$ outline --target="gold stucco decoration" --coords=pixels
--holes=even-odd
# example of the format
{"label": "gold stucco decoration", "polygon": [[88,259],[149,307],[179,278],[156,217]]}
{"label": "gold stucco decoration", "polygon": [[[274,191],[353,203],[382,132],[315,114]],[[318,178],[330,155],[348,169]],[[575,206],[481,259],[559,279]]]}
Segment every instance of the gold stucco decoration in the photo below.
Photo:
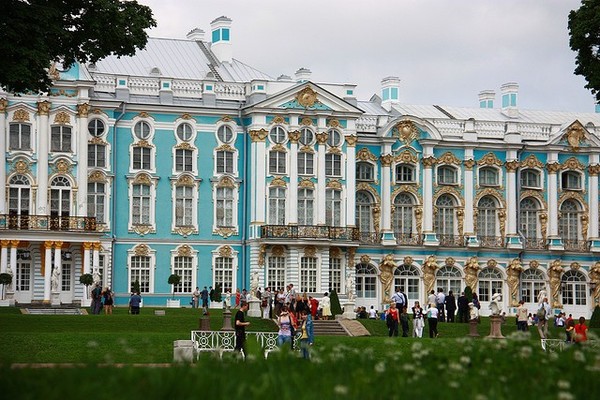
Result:
{"label": "gold stucco decoration", "polygon": [[454,154],[450,152],[447,152],[437,159],[437,163],[440,164],[455,165],[460,166],[461,162]]}
{"label": "gold stucco decoration", "polygon": [[4,113],[5,112],[8,105],[8,100],[5,98],[0,98],[0,113]]}
{"label": "gold stucco decoration", "polygon": [[448,266],[454,266],[456,261],[455,260],[453,257],[447,257],[445,261],[445,265]]}
{"label": "gold stucco decoration", "polygon": [[526,168],[536,168],[541,169],[545,166],[544,165],[536,156],[532,154],[533,155],[529,155],[526,159],[521,162],[521,167]]}
{"label": "gold stucco decoration", "polygon": [[581,265],[577,262],[573,262],[570,264],[570,268],[573,270],[577,270],[576,271],[580,269],[581,267]]}
{"label": "gold stucco decoration", "polygon": [[228,245],[224,245],[219,248],[218,253],[220,257],[231,258],[233,254],[233,249]]}
{"label": "gold stucco decoration", "polygon": [[59,159],[55,164],[54,166],[57,173],[64,174],[70,173],[71,169],[71,165],[70,164],[67,160],[63,159]]}
{"label": "gold stucco decoration", "polygon": [[538,261],[536,260],[532,260],[531,262],[530,260],[529,266],[530,268],[535,269],[539,268],[539,264],[540,265]]}
{"label": "gold stucco decoration", "polygon": [[341,252],[340,248],[336,247],[332,247],[329,249],[329,253],[330,257],[335,258],[339,258],[341,254]]}
{"label": "gold stucco decoration", "polygon": [[502,166],[502,163],[494,153],[490,152],[484,156],[477,162],[478,166],[498,166],[498,167]]}
{"label": "gold stucco decoration", "polygon": [[231,236],[236,233],[236,229],[232,227],[220,227],[216,229],[215,229],[213,233],[222,237],[227,238]]}
{"label": "gold stucco decoration", "polygon": [[507,281],[509,289],[510,298],[509,299],[511,307],[517,307],[519,303],[519,298],[518,294],[520,275],[523,270],[523,268],[519,259],[515,257],[511,262],[507,268]]}
{"label": "gold stucco decoration", "polygon": [[[236,184],[234,180],[230,177],[229,176],[225,176],[221,178],[216,186],[219,187],[224,188],[222,187],[229,188],[236,188]],[[273,187],[273,182],[272,185]]]}
{"label": "gold stucco decoration", "polygon": [[516,172],[520,165],[519,161],[516,160],[506,161],[505,165],[507,172],[512,173]]}
{"label": "gold stucco decoration", "polygon": [[304,249],[304,256],[307,257],[316,257],[316,252],[317,254],[316,247],[314,246],[306,246]]}
{"label": "gold stucco decoration", "polygon": [[268,131],[263,128],[259,129],[261,130],[250,130],[249,133],[250,137],[253,142],[261,142],[265,140],[268,134]]}
{"label": "gold stucco decoration", "polygon": [[561,308],[562,306],[560,299],[560,291],[561,277],[563,270],[560,258],[551,263],[548,273],[550,280],[551,296],[552,302],[551,306],[554,308]]}
{"label": "gold stucco decoration", "polygon": [[362,161],[377,161],[377,157],[368,149],[366,148],[361,148],[357,153],[356,155],[356,159]]}
{"label": "gold stucco decoration", "polygon": [[406,144],[411,142],[418,137],[418,129],[412,121],[404,120],[406,121],[401,121],[394,126],[397,132],[398,139]]}
{"label": "gold stucco decoration", "polygon": [[480,268],[479,262],[477,257],[471,257],[467,262],[464,267],[465,278],[465,282],[468,286],[474,290],[477,286],[478,279],[478,275]]}
{"label": "gold stucco decoration", "polygon": [[89,113],[91,107],[90,107],[89,103],[83,103],[77,105],[77,114],[81,117],[87,117]]}
{"label": "gold stucco decoration", "polygon": [[574,157],[570,157],[570,158],[565,161],[565,162],[561,164],[561,169],[566,170],[571,170],[584,171],[585,167],[579,160]]}
{"label": "gold stucco decoration", "polygon": [[180,246],[177,248],[177,255],[181,257],[191,257],[193,253],[192,249],[189,245],[185,244]]}
{"label": "gold stucco decoration", "polygon": [[383,297],[383,302],[387,303],[391,302],[391,297],[393,289],[392,286],[394,277],[393,272],[396,267],[393,255],[388,253],[383,259],[379,266],[380,272],[379,277],[382,285]]}
{"label": "gold stucco decoration", "polygon": [[192,177],[188,175],[180,175],[175,184],[175,186],[192,187],[194,186],[194,181]]}
{"label": "gold stucco decoration", "polygon": [[301,135],[300,131],[296,130],[295,131],[291,131],[288,133],[288,137],[291,143],[295,143],[297,144],[299,140]]}
{"label": "gold stucco decoration", "polygon": [[322,132],[316,134],[317,143],[321,145],[325,145],[326,144],[328,139],[328,135],[327,132]]}
{"label": "gold stucco decoration", "polygon": [[340,181],[336,179],[332,179],[328,181],[326,187],[332,189],[341,190],[343,186],[342,185]]}
{"label": "gold stucco decoration", "polygon": [[274,245],[271,252],[274,255],[272,256],[281,257],[285,256],[285,247],[281,245]]}
{"label": "gold stucco decoration", "polygon": [[466,170],[472,170],[476,163],[475,162],[473,159],[468,159],[463,161],[463,165],[464,165]]}
{"label": "gold stucco decoration", "polygon": [[312,126],[313,124],[313,120],[309,117],[302,117],[300,121],[300,125],[305,126]]}
{"label": "gold stucco decoration", "polygon": [[13,117],[12,121],[15,122],[23,122],[30,121],[29,111],[28,113],[25,109],[20,108],[22,109],[18,109],[13,113]]}
{"label": "gold stucco decoration", "polygon": [[430,292],[434,290],[435,278],[435,274],[438,267],[437,260],[434,255],[430,255],[423,264],[422,268],[425,292],[424,295],[424,304],[427,304],[427,299]]}
{"label": "gold stucco decoration", "polygon": [[423,157],[422,160],[423,166],[426,168],[430,168],[434,166],[436,164],[437,160],[434,156]]}
{"label": "gold stucco decoration", "polygon": [[309,179],[304,179],[299,182],[298,187],[301,188],[313,189],[315,188],[315,184]]}
{"label": "gold stucco decoration", "polygon": [[22,159],[18,159],[13,165],[13,170],[20,174],[25,174],[30,172],[30,166],[28,161]]}
{"label": "gold stucco decoration", "polygon": [[579,150],[580,146],[585,140],[585,130],[581,124],[576,121],[567,129],[567,133],[562,137],[566,138],[567,142],[571,148],[571,150],[576,152]]}
{"label": "gold stucco decoration", "polygon": [[549,174],[555,174],[561,169],[561,165],[557,162],[551,162],[553,163],[548,163],[546,164],[546,168]]}
{"label": "gold stucco decoration", "polygon": [[271,123],[272,124],[280,125],[285,124],[285,120],[283,116],[278,115],[274,117]]}
{"label": "gold stucco decoration", "polygon": [[371,260],[370,256],[366,255],[362,255],[360,258],[360,263],[363,264],[370,264]]}
{"label": "gold stucco decoration", "polygon": [[146,185],[151,185],[152,183],[152,181],[149,175],[145,173],[141,173],[134,178],[131,183],[133,185],[139,184]]}
{"label": "gold stucco decoration", "polygon": [[340,122],[336,119],[335,118],[327,121],[327,125],[330,127],[334,128],[338,128],[342,126],[341,125]]}
{"label": "gold stucco decoration", "polygon": [[405,256],[403,260],[403,264],[406,265],[412,265],[414,261],[412,257],[410,256]]}
{"label": "gold stucco decoration", "polygon": [[106,183],[107,181],[106,177],[104,173],[100,171],[92,171],[88,177],[88,182],[93,183]]}
{"label": "gold stucco decoration", "polygon": [[311,88],[307,86],[299,92],[298,93],[296,97],[297,102],[302,106],[306,108],[312,107],[317,101],[317,93]]}
{"label": "gold stucco decoration", "polygon": [[140,244],[134,247],[134,255],[137,256],[149,256],[150,254],[150,249],[147,245],[143,244]]}
{"label": "gold stucco decoration", "polygon": [[270,183],[269,187],[287,187],[287,184],[285,180],[281,177],[275,177]]}
{"label": "gold stucco decoration", "polygon": [[54,121],[55,124],[65,125],[70,124],[70,115],[65,112],[61,111],[56,114]]}
{"label": "gold stucco decoration", "polygon": [[345,139],[346,142],[348,147],[354,147],[356,144],[358,140],[358,137],[354,135],[349,135],[351,136],[346,136]]}

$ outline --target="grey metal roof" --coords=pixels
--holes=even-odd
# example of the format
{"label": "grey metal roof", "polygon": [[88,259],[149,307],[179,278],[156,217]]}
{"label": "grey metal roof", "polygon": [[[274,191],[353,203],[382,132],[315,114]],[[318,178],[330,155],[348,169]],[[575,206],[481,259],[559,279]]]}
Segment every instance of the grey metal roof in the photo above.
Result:
{"label": "grey metal roof", "polygon": [[[231,63],[221,63],[217,69],[219,73],[226,81],[245,82],[249,82],[254,79],[274,81],[274,78],[234,58]],[[230,79],[226,79],[227,76]]]}
{"label": "grey metal roof", "polygon": [[381,105],[371,101],[358,101],[357,103],[357,107],[365,112],[366,115],[388,115],[388,113]]}

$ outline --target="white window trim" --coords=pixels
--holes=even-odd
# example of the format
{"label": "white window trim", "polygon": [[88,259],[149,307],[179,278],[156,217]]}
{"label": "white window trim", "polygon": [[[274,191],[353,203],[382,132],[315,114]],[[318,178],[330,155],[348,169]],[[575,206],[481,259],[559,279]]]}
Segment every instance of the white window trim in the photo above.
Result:
{"label": "white window trim", "polygon": [[[26,172],[20,173],[16,171],[6,177],[6,214],[9,210],[9,197],[10,199],[9,190],[12,188],[20,187],[23,188],[27,188],[30,190],[29,199],[28,209],[30,213],[30,216],[35,214],[35,205],[33,193],[34,193],[33,189],[37,184],[34,176],[32,176],[30,172]],[[16,186],[9,184],[12,178],[17,175],[21,175],[26,177],[29,181],[29,186]]]}
{"label": "white window trim", "polygon": [[[408,162],[400,162],[394,164],[392,170],[392,177],[394,184],[399,185],[412,185],[419,184],[420,180],[420,174],[419,165]],[[413,166],[414,180],[409,182],[407,181],[401,181],[397,179],[397,175],[396,171],[397,167],[403,165]]]}
{"label": "white window trim", "polygon": [[[149,292],[141,294],[144,295],[151,294],[155,293],[155,282],[156,260],[156,251],[149,246],[145,245],[148,249],[148,254],[142,256],[146,256],[150,258],[150,263],[149,267],[150,271],[149,278]],[[127,250],[127,268],[128,282],[127,291],[133,283],[131,280],[131,263],[132,257],[136,256],[136,249],[137,245]]]}
{"label": "white window trim", "polygon": [[224,227],[233,229],[233,235],[237,235],[239,232],[239,222],[238,218],[239,204],[239,185],[234,177],[229,176],[225,179],[222,179],[214,184],[212,189],[213,211],[213,224],[212,229],[213,233],[217,233],[217,231],[224,228],[217,225],[217,188],[222,187],[229,187],[231,186],[222,183],[228,180],[232,181],[235,185],[231,188],[233,193],[232,227]]}
{"label": "white window trim", "polygon": [[[436,184],[440,185],[441,186],[450,186],[454,187],[457,186],[461,186],[462,182],[461,177],[462,179],[461,169],[455,165],[449,164],[441,164],[437,166],[435,173],[436,180]],[[439,172],[440,168],[444,168],[442,167],[447,167],[453,169],[455,174],[456,180],[454,183],[444,183],[440,182],[439,176],[440,176]]]}
{"label": "white window trim", "polygon": [[[131,129],[130,133],[132,138],[132,142],[129,147],[130,158],[129,163],[129,173],[136,173],[142,171],[152,173],[156,173],[156,149],[153,141],[155,134],[155,130],[154,121],[149,118],[143,118],[135,117],[131,122]],[[144,141],[149,144],[150,148],[150,169],[134,169],[133,164],[133,147],[139,147],[140,142],[145,140],[140,139],[135,135],[134,130],[137,123],[142,121],[148,123],[150,127],[150,136]]]}
{"label": "white window trim", "polygon": [[[224,144],[217,147],[213,149],[213,176],[218,177],[216,176],[232,175],[236,177],[239,176],[238,164],[239,160],[239,151],[235,148],[228,144]],[[227,172],[217,172],[217,153],[221,151],[233,153],[233,161],[232,159],[233,166],[233,170],[231,173]]]}
{"label": "white window trim", "polygon": [[538,168],[525,168],[521,170],[520,170],[517,183],[521,185],[521,176],[522,172],[527,170],[531,170],[535,171],[539,173],[540,181],[539,187],[530,186],[520,186],[524,189],[539,190],[543,190],[545,186],[545,178],[544,171]]}
{"label": "white window trim", "polygon": [[[477,184],[482,187],[488,187],[501,188],[503,187],[502,183],[503,181],[503,170],[500,168],[494,166],[488,165],[482,165],[477,168],[477,174],[476,178],[477,180]],[[481,181],[480,177],[480,173],[482,169],[491,169],[495,170],[497,174],[498,180],[497,184],[493,185],[487,184],[482,184]]]}
{"label": "white window trim", "polygon": [[128,188],[129,208],[128,213],[129,217],[128,224],[128,232],[136,232],[139,225],[133,225],[133,186],[136,184],[147,184],[139,180],[143,175],[147,175],[150,180],[150,213],[149,224],[150,230],[148,233],[156,233],[156,187],[158,183],[158,178],[150,176],[149,174],[143,173],[138,173],[135,177],[128,179]]}
{"label": "white window trim", "polygon": [[[194,179],[189,173],[185,174],[182,173],[180,177],[189,176],[194,182],[192,189],[192,201],[193,205],[192,210],[192,221],[193,233],[198,233],[198,206],[197,208],[198,200],[198,189],[199,181]],[[180,226],[176,225],[176,188],[183,185],[177,185],[178,179],[176,178],[172,178],[171,188],[172,212],[171,225],[171,229],[172,233],[176,233],[176,232]]]}
{"label": "white window trim", "polygon": [[[576,170],[571,169],[567,169],[560,172],[559,177],[559,181],[558,185],[562,190],[578,192],[582,192],[586,186],[585,176],[586,175],[581,172]],[[563,174],[569,172],[574,173],[578,175],[579,175],[580,181],[580,187],[578,188],[563,188]]]}
{"label": "white window trim", "polygon": [[[183,246],[188,246],[192,250],[190,255],[192,262],[192,281],[191,286],[192,292],[199,286],[197,281],[198,269],[198,251],[191,246],[187,245],[179,245],[174,249],[170,251],[171,256],[170,257],[170,274],[174,274],[175,266],[175,258],[180,256],[180,251]],[[172,290],[172,286],[168,289]]]}
{"label": "white window trim", "polygon": [[328,151],[325,155],[324,161],[325,165],[323,166],[326,171],[327,165],[327,156],[330,155],[336,155],[340,157],[340,174],[338,175],[330,175],[326,174],[326,177],[329,178],[340,179],[345,180],[346,178],[346,155],[345,153],[341,153]]}
{"label": "white window trim", "polygon": [[[266,156],[267,176],[288,176],[291,170],[290,163],[292,157],[288,157],[289,153],[289,149],[288,149],[282,145],[275,145],[270,147],[266,151]],[[271,164],[270,155],[272,151],[278,152],[283,154],[285,158],[285,171],[283,172],[279,171],[275,172],[271,172]]]}
{"label": "white window trim", "polygon": [[[111,203],[110,199],[112,198],[112,177],[104,173],[100,172],[104,177],[105,181],[100,183],[102,183],[105,185],[105,196],[104,200],[105,220],[101,225],[107,227],[111,227],[111,217],[112,213],[110,207]],[[94,168],[93,170],[89,171],[88,176],[88,183],[92,183],[89,180],[92,172],[96,171],[100,171],[103,169],[98,169]],[[87,213],[87,196],[86,198],[86,215]],[[87,187],[86,192],[87,194]]]}
{"label": "white window trim", "polygon": [[[233,147],[233,145],[237,139],[238,134],[237,130],[238,130],[237,124],[236,124],[232,121],[227,123],[222,122],[217,124],[215,127],[215,138],[216,140],[220,145],[227,144]],[[218,135],[218,131],[222,126],[226,126],[230,128],[233,134],[232,139],[230,142],[224,142],[220,140]]]}
{"label": "white window trim", "polygon": [[[104,171],[111,171],[112,167],[111,161],[112,161],[111,155],[112,153],[112,144],[108,140],[108,134],[110,130],[115,128],[110,125],[107,117],[103,113],[88,119],[88,123],[93,120],[97,119],[102,121],[105,126],[105,130],[103,134],[97,137],[93,136],[89,133],[88,126],[85,127],[86,131],[87,144],[86,149],[86,154],[81,156],[88,157],[87,151],[90,144],[101,144],[105,146],[105,167],[90,167],[88,164],[88,168],[92,169],[96,169]],[[95,141],[98,143],[93,143]]]}
{"label": "white window trim", "polygon": [[211,252],[212,256],[211,261],[211,283],[215,283],[216,259],[220,257],[227,257],[223,255],[221,253],[224,247],[228,247],[232,250],[228,257],[232,258],[232,289],[238,287],[237,278],[239,267],[239,252],[229,246],[225,245],[226,246],[221,246]]}
{"label": "white window trim", "polygon": [[[38,136],[41,132],[39,132],[37,121],[37,110],[23,103],[19,103],[10,106],[6,118],[5,131],[6,129],[5,142],[6,151],[12,155],[28,155],[30,157],[38,152],[39,139]],[[28,125],[31,127],[30,140],[31,150],[13,150],[9,149],[10,139],[10,123],[19,123]],[[22,108],[29,113],[29,120],[25,121],[14,121],[14,113]],[[48,132],[44,134],[50,134],[50,122],[48,125]],[[49,141],[47,146],[50,146]]]}

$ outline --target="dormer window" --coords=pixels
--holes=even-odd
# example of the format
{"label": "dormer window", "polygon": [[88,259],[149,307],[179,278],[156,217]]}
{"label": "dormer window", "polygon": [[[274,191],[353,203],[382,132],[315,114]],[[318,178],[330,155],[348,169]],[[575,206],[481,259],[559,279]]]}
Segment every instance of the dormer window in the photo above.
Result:
{"label": "dormer window", "polygon": [[541,189],[541,175],[539,171],[532,169],[526,169],[521,172],[521,176],[520,183],[523,188],[536,189]]}
{"label": "dormer window", "polygon": [[396,166],[396,183],[414,183],[416,179],[415,168],[413,165],[407,164],[400,164]]}
{"label": "dormer window", "polygon": [[437,172],[438,184],[443,185],[454,185],[458,183],[457,174],[457,170],[450,166],[439,166]]}
{"label": "dormer window", "polygon": [[581,174],[577,172],[573,171],[566,171],[561,174],[561,186],[563,190],[581,190],[582,184]]}
{"label": "dormer window", "polygon": [[499,186],[499,177],[498,170],[494,168],[490,167],[484,167],[479,170],[479,186]]}

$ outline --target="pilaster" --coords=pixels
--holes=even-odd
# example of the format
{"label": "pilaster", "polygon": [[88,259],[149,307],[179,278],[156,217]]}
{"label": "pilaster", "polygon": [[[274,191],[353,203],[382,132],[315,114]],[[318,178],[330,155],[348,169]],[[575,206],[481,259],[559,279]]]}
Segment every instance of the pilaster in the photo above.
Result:
{"label": "pilaster", "polygon": [[316,134],[318,144],[317,157],[317,197],[316,195],[317,203],[317,225],[326,225],[326,187],[327,183],[326,179],[325,166],[326,144],[328,136],[326,132]]}
{"label": "pilaster", "polygon": [[[50,132],[49,131],[49,115],[51,104],[49,101],[45,100],[37,103],[38,107],[38,130],[37,137],[38,141],[37,146],[37,180],[38,184],[37,197],[37,206],[34,214],[45,215],[49,213],[48,206],[48,165],[49,143]],[[48,301],[50,300],[48,292]]]}
{"label": "pilaster", "polygon": [[288,136],[290,140],[290,177],[289,192],[287,197],[288,199],[286,207],[286,221],[290,224],[298,224],[298,214],[297,210],[298,200],[298,143],[300,136],[300,131],[294,131],[289,133]]}
{"label": "pilaster", "polygon": [[[5,155],[7,150],[6,141],[6,109],[9,101],[5,98],[0,98],[0,155]],[[0,214],[9,214],[6,206],[6,163],[3,156],[3,158],[0,162]]]}
{"label": "pilaster", "polygon": [[346,153],[347,160],[346,165],[346,187],[348,195],[346,197],[346,214],[345,225],[348,227],[354,227],[356,218],[355,213],[356,206],[355,203],[355,196],[350,194],[356,193],[356,150],[357,136],[347,136],[345,139],[347,144]]}
{"label": "pilaster", "polygon": [[433,148],[430,146],[424,146],[424,158],[422,159],[423,165],[423,231],[424,237],[423,244],[426,246],[439,246],[439,241],[433,229],[433,173],[432,169],[436,162],[436,160],[433,154]]}
{"label": "pilaster", "polygon": [[88,144],[87,135],[88,115],[90,107],[88,103],[77,104],[78,116],[77,120],[78,124],[77,147],[77,158],[78,162],[77,175],[78,182],[77,203],[77,216],[87,216],[88,169],[88,163],[87,150]]}
{"label": "pilaster", "polygon": [[519,199],[517,197],[517,178],[516,173],[520,166],[520,162],[516,158],[515,151],[511,150],[507,152],[507,161],[505,165],[506,171],[506,180],[507,228],[506,236],[507,242],[507,247],[513,249],[522,249],[523,245],[517,231],[517,207]]}

